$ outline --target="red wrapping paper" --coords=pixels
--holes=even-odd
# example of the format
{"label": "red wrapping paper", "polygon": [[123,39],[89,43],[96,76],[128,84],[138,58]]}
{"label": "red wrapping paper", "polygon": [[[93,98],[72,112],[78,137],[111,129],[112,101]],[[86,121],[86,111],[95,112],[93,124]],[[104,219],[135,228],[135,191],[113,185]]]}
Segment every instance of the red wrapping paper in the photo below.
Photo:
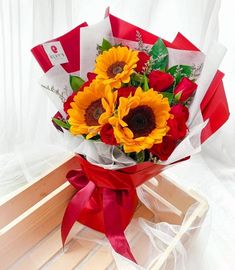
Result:
{"label": "red wrapping paper", "polygon": [[[138,201],[136,193],[136,187],[137,187],[169,166],[156,165],[149,162],[141,163],[131,167],[115,171],[111,170],[107,170],[89,163],[82,157],[77,155],[81,166],[78,170],[70,171],[67,176],[68,180],[78,191],[68,205],[63,219],[61,231],[63,244],[65,243],[68,234],[74,223],[78,221],[94,229],[105,233],[111,244],[117,252],[133,261],[135,261],[125,236],[124,231],[132,218]],[[200,106],[204,121],[210,119],[201,134],[201,142],[203,143],[225,123],[229,116],[229,111],[222,80],[224,74],[218,70]],[[51,41],[60,41],[63,48],[67,56],[69,63],[62,64],[63,68],[69,73],[80,70],[79,57],[80,29],[88,24],[83,23],[65,35]],[[114,16],[110,14],[107,14],[110,18],[113,34],[113,36],[118,38],[136,41],[136,30],[140,31],[144,43],[154,44],[158,37],[144,30]],[[172,43],[164,40],[167,47],[186,50],[199,50],[192,43],[185,38],[182,34],[178,33],[176,37]],[[44,71],[48,71],[52,66],[41,44],[32,49],[32,52]]]}
{"label": "red wrapping paper", "polygon": [[[60,41],[61,44],[68,59],[68,63],[66,63],[62,64],[62,67],[69,73],[71,73],[80,70],[80,29],[83,27],[87,26],[87,25],[86,21],[69,32],[65,34],[60,37],[50,40],[44,43],[47,43],[55,41]],[[53,67],[44,49],[43,44],[40,44],[31,49],[32,53],[45,73],[51,68]]]}

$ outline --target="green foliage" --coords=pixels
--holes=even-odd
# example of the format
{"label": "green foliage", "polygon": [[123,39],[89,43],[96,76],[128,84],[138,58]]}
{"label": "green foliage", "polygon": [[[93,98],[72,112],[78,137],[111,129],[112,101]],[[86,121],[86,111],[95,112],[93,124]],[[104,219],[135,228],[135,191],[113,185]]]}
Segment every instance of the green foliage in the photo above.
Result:
{"label": "green foliage", "polygon": [[140,163],[145,161],[145,152],[143,151],[139,151],[141,152],[136,153],[136,159],[137,163]]}
{"label": "green foliage", "polygon": [[174,66],[167,70],[167,73],[170,73],[175,79],[175,85],[177,85],[183,77],[185,77],[189,78],[191,76],[192,72],[192,68],[191,66],[183,65],[178,65]]}
{"label": "green foliage", "polygon": [[160,70],[164,71],[166,68],[168,64],[168,51],[163,41],[159,38],[156,43],[155,43],[151,49],[149,54],[151,55],[153,59],[152,68],[154,70]]}
{"label": "green foliage", "polygon": [[148,79],[146,75],[141,75],[143,74],[135,73],[137,74],[133,74],[131,78],[131,85],[136,87],[141,86],[144,91],[145,91],[149,90]]}
{"label": "green foliage", "polygon": [[174,96],[175,102],[179,102],[182,94],[182,91],[179,92]]}
{"label": "green foliage", "polygon": [[168,98],[169,102],[169,104],[172,104],[174,98],[174,94],[170,92],[168,92],[164,91],[166,92],[161,92],[161,93],[164,97]]}
{"label": "green foliage", "polygon": [[144,79],[143,90],[145,91],[149,90],[148,80],[147,76],[144,75]]}
{"label": "green foliage", "polygon": [[148,155],[147,157],[145,151],[141,150],[143,151],[137,152],[139,153],[135,152],[127,153],[126,155],[130,157],[138,163],[140,163],[146,161],[146,158],[150,158],[149,157]]}
{"label": "green foliage", "polygon": [[65,129],[70,129],[70,125],[68,121],[65,122],[56,118],[52,118],[52,121],[57,125]]}
{"label": "green foliage", "polygon": [[101,45],[97,45],[98,51],[101,53],[105,52],[103,51],[107,51],[114,46],[112,46],[112,45],[108,40],[104,39],[103,40]]}
{"label": "green foliage", "polygon": [[70,85],[73,91],[76,92],[79,90],[79,89],[84,83],[85,82],[82,78],[78,76],[70,75]]}

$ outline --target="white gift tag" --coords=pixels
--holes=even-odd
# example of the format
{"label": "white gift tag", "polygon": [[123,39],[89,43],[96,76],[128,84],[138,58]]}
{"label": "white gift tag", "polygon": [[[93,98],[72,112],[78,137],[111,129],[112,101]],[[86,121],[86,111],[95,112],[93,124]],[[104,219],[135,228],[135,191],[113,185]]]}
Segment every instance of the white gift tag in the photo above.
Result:
{"label": "white gift tag", "polygon": [[57,65],[61,64],[68,63],[68,60],[66,55],[60,42],[59,41],[55,41],[55,42],[44,43],[43,45],[44,49],[47,54],[49,59],[50,59],[52,65]]}

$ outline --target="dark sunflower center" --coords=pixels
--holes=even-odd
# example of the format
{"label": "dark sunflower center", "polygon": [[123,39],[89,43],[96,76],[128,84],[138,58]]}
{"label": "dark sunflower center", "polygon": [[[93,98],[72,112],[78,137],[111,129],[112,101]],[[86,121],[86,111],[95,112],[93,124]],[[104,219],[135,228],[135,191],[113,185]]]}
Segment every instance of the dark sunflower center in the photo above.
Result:
{"label": "dark sunflower center", "polygon": [[121,61],[113,63],[111,66],[110,65],[107,71],[107,74],[109,78],[112,78],[116,76],[117,74],[122,72],[124,67],[126,64],[125,62]]}
{"label": "dark sunflower center", "polygon": [[102,105],[101,99],[100,99],[91,103],[86,110],[85,115],[85,119],[88,126],[95,126],[99,125],[98,121],[101,114],[105,111]]}
{"label": "dark sunflower center", "polygon": [[122,119],[128,124],[128,128],[133,132],[135,138],[148,136],[156,127],[154,114],[152,110],[149,106],[145,105],[143,105],[136,108],[130,110],[127,116],[126,116]]}

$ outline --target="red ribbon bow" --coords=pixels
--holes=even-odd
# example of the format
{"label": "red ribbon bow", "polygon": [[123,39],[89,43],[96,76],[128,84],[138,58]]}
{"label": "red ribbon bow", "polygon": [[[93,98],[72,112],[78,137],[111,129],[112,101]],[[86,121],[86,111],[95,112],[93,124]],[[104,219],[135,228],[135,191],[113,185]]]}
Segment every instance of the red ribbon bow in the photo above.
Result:
{"label": "red ribbon bow", "polygon": [[[68,205],[65,212],[62,223],[61,230],[62,241],[64,246],[68,235],[72,227],[76,221],[80,222],[103,232],[102,223],[104,227],[104,232],[110,243],[116,252],[135,262],[135,259],[131,252],[130,247],[124,233],[125,225],[123,227],[123,217],[121,210],[126,209],[131,215],[130,219],[128,216],[128,224],[133,213],[133,191],[137,199],[135,189],[131,190],[132,196],[130,196],[130,191],[126,190],[115,190],[103,187],[97,187],[95,183],[89,180],[81,169],[70,171],[67,175],[68,180],[78,191],[71,200]],[[103,212],[103,221],[100,220],[100,212]],[[94,216],[93,220],[89,220],[91,216]],[[97,218],[94,213],[99,214]],[[90,209],[92,213],[88,213]],[[92,224],[88,223],[92,222]]]}

